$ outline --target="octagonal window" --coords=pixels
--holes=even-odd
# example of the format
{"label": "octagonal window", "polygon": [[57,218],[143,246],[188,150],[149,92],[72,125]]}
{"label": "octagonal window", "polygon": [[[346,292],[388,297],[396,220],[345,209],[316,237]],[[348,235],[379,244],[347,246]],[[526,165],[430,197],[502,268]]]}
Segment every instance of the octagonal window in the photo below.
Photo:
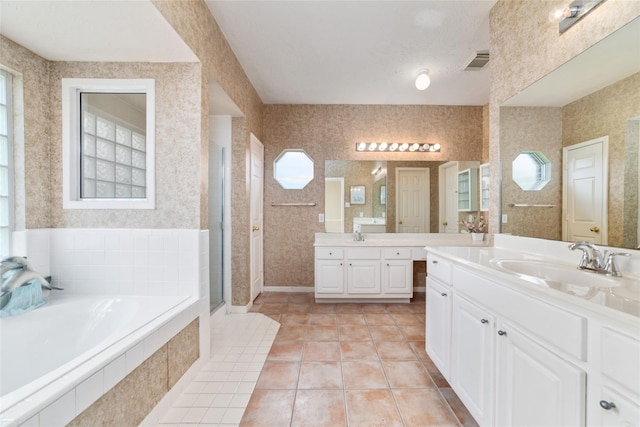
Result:
{"label": "octagonal window", "polygon": [[512,178],[520,188],[526,191],[536,191],[541,189],[550,181],[551,175],[551,163],[541,151],[522,151],[512,163]]}
{"label": "octagonal window", "polygon": [[302,189],[314,178],[314,161],[303,149],[286,149],[274,160],[274,178],[284,189]]}

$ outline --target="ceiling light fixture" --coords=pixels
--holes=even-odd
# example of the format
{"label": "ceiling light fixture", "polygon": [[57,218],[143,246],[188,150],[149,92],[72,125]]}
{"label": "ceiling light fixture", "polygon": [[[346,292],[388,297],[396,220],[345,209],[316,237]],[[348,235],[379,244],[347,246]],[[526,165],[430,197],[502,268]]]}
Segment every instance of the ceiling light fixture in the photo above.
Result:
{"label": "ceiling light fixture", "polygon": [[355,146],[357,152],[393,152],[397,151],[402,152],[440,152],[440,144],[418,143],[400,143],[392,142],[394,143],[380,142],[358,142]]}
{"label": "ceiling light fixture", "polygon": [[418,75],[415,81],[415,85],[418,90],[426,90],[429,86],[431,81],[427,69],[424,69],[419,71]]}

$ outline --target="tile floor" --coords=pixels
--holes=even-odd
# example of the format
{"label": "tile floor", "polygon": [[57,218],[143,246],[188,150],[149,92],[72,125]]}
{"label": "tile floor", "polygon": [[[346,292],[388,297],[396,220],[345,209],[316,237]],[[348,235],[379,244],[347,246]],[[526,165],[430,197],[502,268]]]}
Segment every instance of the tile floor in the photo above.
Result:
{"label": "tile floor", "polygon": [[312,294],[267,292],[257,298],[249,315],[225,315],[224,325],[213,325],[216,332],[212,337],[212,359],[176,403],[161,419],[161,426],[229,425],[272,427],[291,426],[475,426],[475,422],[424,351],[425,294],[416,294],[410,304],[315,304]]}

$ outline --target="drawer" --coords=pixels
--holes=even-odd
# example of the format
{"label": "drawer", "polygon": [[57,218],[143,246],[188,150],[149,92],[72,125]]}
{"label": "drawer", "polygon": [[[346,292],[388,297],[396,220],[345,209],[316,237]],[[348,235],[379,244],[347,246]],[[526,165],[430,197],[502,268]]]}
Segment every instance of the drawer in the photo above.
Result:
{"label": "drawer", "polygon": [[443,282],[450,285],[451,283],[451,272],[452,266],[450,262],[443,259],[439,257],[428,254],[427,259],[427,264],[426,268],[428,277],[431,276],[437,278]]}
{"label": "drawer", "polygon": [[632,337],[606,327],[601,329],[601,371],[603,375],[621,385],[633,393],[635,396],[640,397],[640,341]]}
{"label": "drawer", "polygon": [[427,256],[427,252],[425,248],[423,247],[415,247],[413,248],[412,249],[412,256],[413,260],[426,260]]}
{"label": "drawer", "polygon": [[546,343],[579,360],[586,361],[587,327],[586,318],[560,308],[493,282],[465,269],[453,267],[453,286],[477,303],[482,305],[507,320],[517,324],[535,336],[540,343]]}
{"label": "drawer", "polygon": [[326,247],[316,247],[316,258],[321,259],[343,259],[344,255],[344,248]]}
{"label": "drawer", "polygon": [[377,260],[381,259],[381,249],[374,247],[364,247],[360,248],[347,248],[347,258],[351,260],[351,259],[356,260],[360,259],[365,260]]}
{"label": "drawer", "polygon": [[412,259],[412,253],[411,248],[384,248],[384,259],[400,259],[405,260]]}

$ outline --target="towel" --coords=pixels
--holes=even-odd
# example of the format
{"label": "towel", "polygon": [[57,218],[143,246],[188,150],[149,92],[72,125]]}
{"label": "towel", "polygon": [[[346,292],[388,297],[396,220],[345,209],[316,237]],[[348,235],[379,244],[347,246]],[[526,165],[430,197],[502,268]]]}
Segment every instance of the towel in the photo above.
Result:
{"label": "towel", "polygon": [[0,318],[21,314],[42,306],[46,302],[43,297],[42,286],[39,280],[35,279],[27,284],[16,289],[11,294],[11,298],[7,304],[0,310]]}

